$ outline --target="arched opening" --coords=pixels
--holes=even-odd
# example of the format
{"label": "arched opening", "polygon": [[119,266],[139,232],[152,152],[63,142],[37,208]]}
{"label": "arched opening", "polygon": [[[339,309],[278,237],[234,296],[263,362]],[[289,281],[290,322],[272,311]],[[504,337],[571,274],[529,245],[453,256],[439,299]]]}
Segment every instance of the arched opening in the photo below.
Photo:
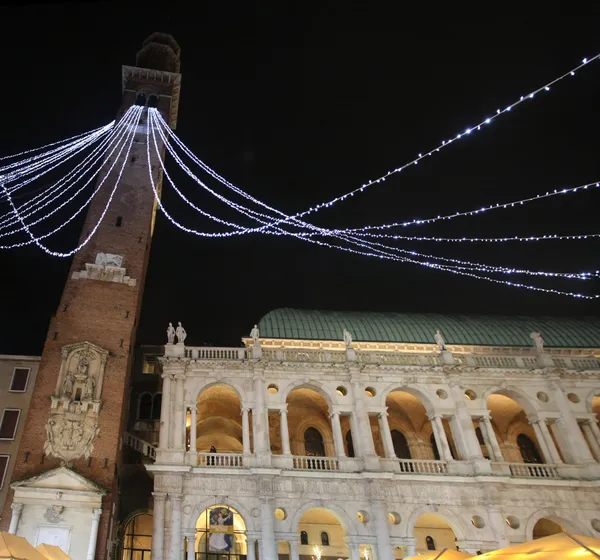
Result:
{"label": "arched opening", "polygon": [[158,96],[153,94],[150,94],[148,98],[148,107],[155,108],[158,106]]}
{"label": "arched opening", "polygon": [[197,560],[240,560],[247,555],[246,526],[242,516],[233,508],[222,504],[209,507],[201,513],[196,523],[196,536],[194,546]]}
{"label": "arched opening", "polygon": [[152,542],[152,515],[146,513],[137,515],[130,519],[125,528],[123,539],[123,543],[122,560],[150,560],[151,556]]}
{"label": "arched opening", "polygon": [[145,106],[146,104],[146,94],[144,93],[138,93],[136,97],[136,101],[135,104],[139,106]]}
{"label": "arched opening", "polygon": [[[487,425],[492,427],[492,435],[484,428],[482,435],[487,439],[486,449],[492,460],[519,463],[542,463],[546,462],[541,451],[540,445],[533,427],[529,423],[527,415],[522,406],[514,399],[506,394],[492,393],[487,400],[487,407],[491,414],[491,422]],[[490,443],[494,436],[498,444],[502,457],[492,456],[494,446]]]}
{"label": "arched opening", "polygon": [[153,398],[151,393],[145,392],[140,395],[138,403],[138,420],[148,420],[152,419],[152,414]]}
{"label": "arched opening", "polygon": [[537,539],[559,533],[564,532],[563,527],[559,524],[552,520],[547,518],[540,518],[536,523],[533,529],[533,539]]}
{"label": "arched opening", "polygon": [[517,437],[517,443],[522,459],[523,463],[529,463],[540,464],[543,462],[539,453],[534,443],[527,435],[523,434],[519,434]]}
{"label": "arched opening", "polygon": [[236,391],[227,385],[215,385],[204,390],[197,399],[196,447],[198,452],[209,453],[213,447],[216,453],[243,453],[242,432],[241,401]]}
{"label": "arched opening", "polygon": [[347,430],[345,439],[346,447],[346,455],[351,458],[355,457],[355,452],[354,447],[351,430]]}
{"label": "arched opening", "polygon": [[456,541],[456,536],[450,525],[438,515],[430,513],[424,513],[417,520],[413,532],[413,536],[416,540],[416,550],[417,554],[421,554],[425,553],[429,550],[442,550],[446,548],[450,550],[457,550]]}
{"label": "arched opening", "polygon": [[407,440],[403,433],[395,429],[391,431],[391,433],[394,450],[396,457],[403,459],[411,459],[411,453],[408,444]]}
{"label": "arched opening", "polygon": [[[439,460],[444,458],[440,453],[439,447],[434,430],[423,402],[420,398],[405,390],[392,390],[385,399],[388,412],[388,422],[391,432],[394,455],[400,459],[414,459]],[[445,438],[448,444],[452,457],[456,458],[453,439],[449,426],[445,419],[442,419]],[[379,433],[382,427],[378,426],[374,431],[374,438],[376,451],[379,456],[384,456],[383,439]]]}
{"label": "arched opening", "polygon": [[[345,532],[337,516],[329,510],[322,508],[314,508],[306,511],[299,520],[297,530],[300,534],[300,541],[299,554],[301,559],[316,558],[316,547],[320,548],[320,553],[322,560],[330,559],[335,560],[339,558],[348,558],[348,550],[344,542]],[[280,551],[280,554],[284,554],[288,551]]]}
{"label": "arched opening", "polygon": [[302,387],[292,390],[287,397],[287,416],[291,453],[296,456],[326,456],[331,457],[335,456],[335,451],[329,415],[329,406],[323,395],[314,389]]}

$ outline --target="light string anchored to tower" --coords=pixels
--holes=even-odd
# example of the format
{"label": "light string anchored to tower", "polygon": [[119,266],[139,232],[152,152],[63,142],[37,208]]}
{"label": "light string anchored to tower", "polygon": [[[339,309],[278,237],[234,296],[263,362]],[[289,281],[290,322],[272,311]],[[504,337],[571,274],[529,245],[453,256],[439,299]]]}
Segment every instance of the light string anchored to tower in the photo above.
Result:
{"label": "light string anchored to tower", "polygon": [[[596,191],[600,186],[599,182],[552,189],[534,196],[436,216],[354,228],[325,228],[305,221],[304,217],[344,200],[433,155],[461,138],[479,130],[526,101],[530,100],[599,58],[598,54],[532,92],[522,96],[516,101],[436,147],[378,178],[344,194],[295,214],[289,215],[267,204],[230,182],[197,157],[174,133],[157,108],[134,105],[128,109],[118,123],[112,122],[95,130],[38,148],[0,159],[10,161],[0,167],[0,203],[7,203],[7,211],[0,215],[0,238],[25,235],[26,239],[0,245],[0,249],[9,249],[34,244],[51,256],[69,257],[85,246],[100,226],[118,189],[137,134],[145,131],[146,161],[150,183],[159,209],[168,220],[181,230],[201,237],[224,238],[257,233],[280,236],[290,236],[307,243],[351,253],[420,266],[435,270],[530,290],[586,299],[596,299],[600,296],[513,282],[494,275],[522,275],[570,280],[587,280],[600,277],[600,271],[561,272],[532,270],[511,266],[502,266],[429,254],[390,244],[395,242],[420,241],[444,243],[496,243],[564,240],[574,241],[596,239],[600,233],[565,235],[554,233],[532,236],[472,237],[404,236],[378,232],[399,227],[422,226],[463,217],[470,217],[494,210],[509,209],[560,195]],[[69,251],[58,251],[49,248],[41,241],[56,234],[85,210],[103,187],[116,166],[118,171],[107,188],[111,189],[97,221],[77,246]],[[224,231],[202,230],[182,224],[165,208],[159,193],[159,186],[153,176],[154,158],[160,164],[162,176],[189,208],[220,227]],[[238,214],[244,223],[232,221],[195,203],[178,187],[164,164],[162,154],[165,150],[179,167],[206,193]],[[28,186],[65,165],[76,162],[85,154],[83,159],[50,185],[30,193]],[[32,230],[59,212],[67,212],[68,216],[57,227],[40,234]],[[192,170],[182,157],[187,158],[212,180],[216,181],[231,193],[229,197],[218,192]],[[95,179],[96,185],[84,201],[86,189]],[[232,200],[239,196],[244,202]]]}

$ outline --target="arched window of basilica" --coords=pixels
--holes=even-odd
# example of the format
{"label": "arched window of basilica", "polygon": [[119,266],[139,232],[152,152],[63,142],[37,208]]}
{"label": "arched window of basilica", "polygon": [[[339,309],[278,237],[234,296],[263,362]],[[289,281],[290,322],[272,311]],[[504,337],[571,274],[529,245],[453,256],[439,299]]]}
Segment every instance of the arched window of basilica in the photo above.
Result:
{"label": "arched window of basilica", "polygon": [[308,535],[306,531],[301,531],[300,534],[300,541],[301,545],[308,545]]}
{"label": "arched window of basilica", "polygon": [[322,435],[315,427],[310,427],[305,431],[304,436],[305,452],[307,456],[316,456],[325,457],[325,449]]}
{"label": "arched window of basilica", "polygon": [[411,453],[406,438],[403,433],[397,430],[392,430],[391,433],[394,451],[397,458],[404,459],[411,459]]}
{"label": "arched window of basilica", "polygon": [[138,407],[138,420],[148,420],[152,419],[152,412],[153,398],[151,394],[146,392],[141,394],[139,398]]}
{"label": "arched window of basilica", "polygon": [[527,435],[523,434],[519,434],[517,437],[517,444],[524,463],[532,463],[539,464],[543,462],[537,449],[534,443]]}
{"label": "arched window of basilica", "polygon": [[132,518],[128,523],[126,527],[123,539],[123,549],[122,560],[150,560],[151,556],[152,542],[152,515],[146,514],[141,514]]}
{"label": "arched window of basilica", "polygon": [[329,537],[328,533],[323,531],[322,533],[321,531],[321,542],[322,546],[330,546],[329,541]]}
{"label": "arched window of basilica", "polygon": [[428,536],[426,537],[426,541],[427,549],[430,550],[436,550],[435,546],[435,542],[432,536]]}

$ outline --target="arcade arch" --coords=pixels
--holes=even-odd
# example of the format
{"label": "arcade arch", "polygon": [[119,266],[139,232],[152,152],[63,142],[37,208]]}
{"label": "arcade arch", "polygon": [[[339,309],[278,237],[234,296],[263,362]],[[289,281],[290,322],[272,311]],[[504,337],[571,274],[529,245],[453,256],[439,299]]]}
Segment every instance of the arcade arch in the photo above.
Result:
{"label": "arcade arch", "polygon": [[123,535],[121,560],[150,560],[151,556],[152,542],[152,532],[153,518],[151,514],[147,513],[139,513],[132,516],[127,523]]}
{"label": "arcade arch", "polygon": [[413,536],[416,540],[416,550],[417,554],[422,554],[434,550],[442,551],[445,547],[450,550],[457,550],[456,542],[457,536],[448,522],[442,517],[433,513],[423,513],[416,520],[413,531]]}
{"label": "arcade arch", "polygon": [[[298,534],[300,539],[299,552],[300,557],[315,557],[315,547],[320,548],[322,557],[345,558],[349,558],[349,551],[345,543],[345,539],[346,533],[341,521],[335,513],[329,509],[323,508],[312,508],[305,511],[301,516],[296,527],[294,529]],[[280,553],[286,553],[287,551],[280,551]]]}
{"label": "arcade arch", "polygon": [[533,534],[532,539],[537,539],[553,535],[564,531],[563,527],[558,523],[548,518],[540,518],[535,524],[533,528]]}
{"label": "arcade arch", "polygon": [[[246,525],[244,519],[236,509],[224,504],[218,504],[207,508],[201,512],[195,524],[196,532],[194,544],[195,558],[199,560],[210,560],[218,556],[220,560],[238,560],[247,555]],[[190,541],[186,542],[186,547],[190,545]]]}
{"label": "arcade arch", "polygon": [[[218,453],[243,453],[241,400],[236,390],[224,384],[210,386],[202,391],[197,398],[196,445],[197,452],[208,453],[214,447]],[[187,424],[191,422],[190,417]],[[190,432],[188,428],[188,438]]]}

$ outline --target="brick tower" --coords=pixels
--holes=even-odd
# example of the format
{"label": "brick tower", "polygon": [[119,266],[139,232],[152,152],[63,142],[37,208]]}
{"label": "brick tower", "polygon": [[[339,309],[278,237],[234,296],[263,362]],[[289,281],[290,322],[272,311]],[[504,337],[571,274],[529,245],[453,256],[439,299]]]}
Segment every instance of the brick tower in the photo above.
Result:
{"label": "brick tower", "polygon": [[[146,153],[146,113],[144,109],[118,188],[108,211],[92,239],[74,258],[57,312],[51,321],[27,418],[18,455],[10,459],[15,461],[10,493],[0,522],[0,528],[25,536],[33,544],[50,541],[60,544],[67,541],[71,557],[103,560],[108,557],[117,492],[117,477],[127,405],[127,391],[156,209],[154,194],[149,181]],[[171,36],[156,32],[146,39],[137,55],[135,67],[122,66],[123,95],[118,118],[134,104],[157,107],[171,127],[175,128],[180,90],[180,48]],[[89,207],[81,238],[85,238],[99,220],[122,164],[122,160],[116,164],[104,185]],[[151,168],[156,183],[160,185],[162,176],[159,161],[152,161]]]}

